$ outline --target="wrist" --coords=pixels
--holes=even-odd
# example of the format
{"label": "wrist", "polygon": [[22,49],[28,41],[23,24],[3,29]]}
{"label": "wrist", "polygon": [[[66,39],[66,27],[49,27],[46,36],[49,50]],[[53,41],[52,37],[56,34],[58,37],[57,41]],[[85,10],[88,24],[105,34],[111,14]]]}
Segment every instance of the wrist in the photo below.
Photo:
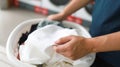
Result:
{"label": "wrist", "polygon": [[70,15],[72,15],[68,13],[70,12],[63,11],[59,14],[63,17],[66,18]]}
{"label": "wrist", "polygon": [[94,44],[95,40],[94,38],[86,38],[85,40],[85,44],[88,51],[89,49],[90,53],[96,53],[95,42]]}
{"label": "wrist", "polygon": [[91,51],[93,53],[102,52],[106,50],[105,46],[104,46],[107,39],[106,37],[96,37],[92,38],[89,38],[88,40],[89,44],[87,45],[92,46]]}

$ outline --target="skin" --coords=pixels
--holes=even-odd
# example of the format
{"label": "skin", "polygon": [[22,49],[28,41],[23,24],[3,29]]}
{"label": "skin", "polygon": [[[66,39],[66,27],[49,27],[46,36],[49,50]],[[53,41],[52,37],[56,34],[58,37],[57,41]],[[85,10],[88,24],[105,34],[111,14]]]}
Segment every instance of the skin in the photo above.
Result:
{"label": "skin", "polygon": [[[104,52],[111,51],[119,51],[120,49],[120,32],[117,32],[113,33],[105,35],[92,38],[87,38],[79,36],[75,36],[73,35],[61,38],[54,43],[57,44],[53,46],[54,50],[59,53],[65,56],[66,57],[71,58],[69,59],[75,60],[80,58],[90,53]],[[52,15],[48,16],[48,19],[53,20],[58,20],[60,21],[65,19],[65,18],[73,13],[79,9],[86,5],[93,0],[72,0],[66,7],[63,11],[57,14]]]}
{"label": "skin", "polygon": [[77,11],[79,9],[83,7],[88,4],[88,3],[92,1],[93,0],[71,0],[69,4],[65,7],[63,11],[57,14],[52,15],[48,16],[48,19],[52,20],[56,20],[60,21],[66,19],[66,17]]}
{"label": "skin", "polygon": [[111,51],[119,51],[120,49],[120,32],[117,32],[113,33],[97,37],[91,38],[86,38],[78,36],[71,35],[71,36],[64,37],[56,41],[55,44],[58,44],[52,47],[57,51],[55,52],[57,52],[73,60],[79,59],[80,58],[90,53],[104,52]]}

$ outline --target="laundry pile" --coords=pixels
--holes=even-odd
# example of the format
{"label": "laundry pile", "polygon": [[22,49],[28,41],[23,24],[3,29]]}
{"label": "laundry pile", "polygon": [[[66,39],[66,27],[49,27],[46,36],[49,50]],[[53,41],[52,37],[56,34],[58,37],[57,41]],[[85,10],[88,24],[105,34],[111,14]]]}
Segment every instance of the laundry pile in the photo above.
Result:
{"label": "laundry pile", "polygon": [[77,32],[77,30],[72,28],[68,28],[63,25],[62,22],[46,20],[41,21],[39,24],[34,25],[35,27],[30,32],[26,32],[26,34],[23,34],[23,35],[20,39],[18,43],[20,44],[19,51],[19,58],[21,62],[22,60],[22,62],[31,64],[40,65],[40,64],[44,66],[41,67],[89,67],[92,63],[89,61],[93,59],[91,56],[93,55],[88,55],[83,57],[79,59],[74,61],[59,54],[54,51],[52,47],[55,43],[54,42],[61,38],[66,36],[73,35],[81,36],[81,34]]}

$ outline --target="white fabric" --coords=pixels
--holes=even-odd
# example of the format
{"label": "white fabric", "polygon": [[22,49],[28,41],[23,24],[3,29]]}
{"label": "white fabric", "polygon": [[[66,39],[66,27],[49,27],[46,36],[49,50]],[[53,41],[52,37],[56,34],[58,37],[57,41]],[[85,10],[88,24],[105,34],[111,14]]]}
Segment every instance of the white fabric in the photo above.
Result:
{"label": "white fabric", "polygon": [[44,66],[42,67],[89,67],[91,64],[90,60],[94,59],[93,58],[89,56],[91,55],[86,56],[75,61],[73,61],[57,53],[53,50],[52,45],[54,45],[54,42],[60,38],[65,36],[72,35],[78,35],[78,34],[75,29],[62,28],[62,27],[55,25],[47,25],[47,26],[40,28],[36,30],[29,35],[27,40],[25,41],[24,45],[21,45],[20,48],[19,52],[20,54],[20,60],[27,63],[34,64],[44,64]]}

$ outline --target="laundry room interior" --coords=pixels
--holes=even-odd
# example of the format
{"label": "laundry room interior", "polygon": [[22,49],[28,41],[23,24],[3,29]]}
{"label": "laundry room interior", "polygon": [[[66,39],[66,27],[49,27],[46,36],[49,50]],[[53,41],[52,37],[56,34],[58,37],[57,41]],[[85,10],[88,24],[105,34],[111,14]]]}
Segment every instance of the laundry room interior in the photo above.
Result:
{"label": "laundry room interior", "polygon": [[[14,33],[16,28],[23,24],[24,22],[25,21],[35,19],[41,19],[46,18],[51,15],[56,14],[62,11],[71,0],[0,0],[0,67],[15,67],[14,64],[14,63],[18,63],[16,62],[13,63],[9,58],[8,60],[8,55],[6,55],[11,53],[5,53],[7,52],[10,45],[11,44],[15,41],[20,41],[17,39],[19,37],[20,38],[18,34],[17,36],[15,35],[20,33],[15,33]],[[94,3],[95,2],[92,2],[90,3],[86,6],[85,6],[77,11],[71,15],[69,16],[64,20],[63,21],[71,22],[81,26],[85,29],[86,32],[89,32],[89,28],[91,24],[92,18],[92,11]],[[13,35],[12,35],[13,33],[16,37],[17,38],[10,39]],[[26,32],[20,34],[25,35],[23,34],[27,35],[24,33],[28,33]],[[18,32],[22,30],[20,28]],[[15,51],[11,52],[12,53]],[[30,67],[29,64],[28,66]],[[30,66],[33,67],[35,66]],[[24,37],[23,39],[25,39]],[[10,42],[11,40],[12,42]],[[13,44],[15,44],[14,42]],[[7,46],[8,44],[9,46]],[[27,25],[26,26],[27,28]]]}

